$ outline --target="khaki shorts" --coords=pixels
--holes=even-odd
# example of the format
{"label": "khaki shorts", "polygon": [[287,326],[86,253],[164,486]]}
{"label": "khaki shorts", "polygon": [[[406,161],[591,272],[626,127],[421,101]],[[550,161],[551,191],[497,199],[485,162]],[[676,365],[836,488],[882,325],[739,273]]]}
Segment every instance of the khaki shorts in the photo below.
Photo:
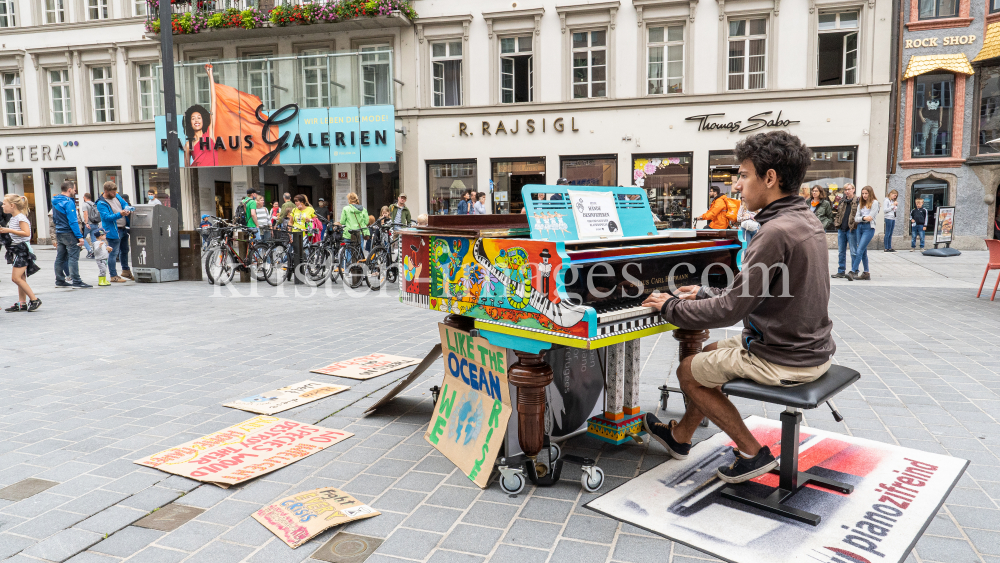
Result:
{"label": "khaki shorts", "polygon": [[700,353],[694,356],[691,366],[693,378],[701,385],[711,388],[716,388],[731,380],[745,378],[764,385],[775,386],[787,386],[810,382],[818,378],[828,370],[831,364],[830,360],[819,366],[813,367],[787,367],[778,365],[750,354],[741,344],[741,337],[737,336],[717,342],[717,350]]}

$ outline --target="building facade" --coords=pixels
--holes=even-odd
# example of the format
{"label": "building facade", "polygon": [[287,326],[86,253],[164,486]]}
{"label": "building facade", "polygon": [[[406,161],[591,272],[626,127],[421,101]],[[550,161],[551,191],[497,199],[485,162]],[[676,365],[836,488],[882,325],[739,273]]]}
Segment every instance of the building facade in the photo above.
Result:
{"label": "building facade", "polygon": [[911,244],[907,216],[919,197],[932,212],[926,236],[933,237],[935,209],[942,206],[955,206],[953,248],[985,250],[984,239],[998,237],[997,197],[1000,186],[1000,2],[993,0],[906,0],[901,3],[899,18],[901,32],[898,39],[900,88],[898,104],[894,107],[896,130],[889,188],[899,192],[901,222],[895,237],[898,246]]}

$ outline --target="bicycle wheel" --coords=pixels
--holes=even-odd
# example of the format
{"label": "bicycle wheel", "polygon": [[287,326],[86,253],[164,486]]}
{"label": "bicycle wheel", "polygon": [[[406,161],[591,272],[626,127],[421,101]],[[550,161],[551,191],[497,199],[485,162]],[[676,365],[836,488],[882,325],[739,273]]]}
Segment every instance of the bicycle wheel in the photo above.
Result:
{"label": "bicycle wheel", "polygon": [[320,247],[313,250],[306,260],[305,269],[305,273],[308,279],[318,287],[324,285],[331,271],[333,259],[327,248]]}
{"label": "bicycle wheel", "polygon": [[360,286],[363,281],[363,276],[356,257],[356,249],[349,245],[341,248],[338,253],[338,258],[337,262],[341,271],[341,276],[344,280],[345,284],[350,286],[352,289]]}
{"label": "bicycle wheel", "polygon": [[287,247],[282,244],[277,244],[270,248],[265,259],[266,265],[266,275],[265,279],[271,286],[276,286],[282,283],[286,280],[286,276],[288,264]]}
{"label": "bicycle wheel", "polygon": [[386,281],[389,268],[389,257],[388,253],[384,247],[378,247],[369,256],[367,261],[362,267],[365,281],[369,288],[374,291],[379,290]]}
{"label": "bicycle wheel", "polygon": [[266,246],[261,244],[255,244],[248,256],[248,262],[253,274],[258,282],[265,281],[267,276],[265,264],[268,250]]}
{"label": "bicycle wheel", "polygon": [[397,283],[398,279],[398,266],[395,264],[391,264],[387,267],[386,280],[389,283]]}
{"label": "bicycle wheel", "polygon": [[232,281],[236,271],[236,259],[227,247],[212,250],[206,257],[206,270],[210,283],[218,285],[224,285]]}

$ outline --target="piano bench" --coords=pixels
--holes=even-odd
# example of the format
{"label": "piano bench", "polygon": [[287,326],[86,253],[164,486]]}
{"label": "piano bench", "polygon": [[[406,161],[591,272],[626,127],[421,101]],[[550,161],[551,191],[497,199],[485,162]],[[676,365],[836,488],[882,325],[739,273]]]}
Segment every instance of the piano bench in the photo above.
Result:
{"label": "piano bench", "polygon": [[838,422],[844,420],[830,401],[833,397],[857,381],[861,377],[858,372],[839,365],[831,365],[827,372],[812,382],[789,387],[767,386],[745,379],[732,380],[721,387],[722,392],[730,396],[741,397],[782,405],[787,408],[780,416],[782,426],[781,435],[780,464],[773,472],[779,473],[779,484],[768,497],[761,498],[750,493],[745,486],[738,485],[727,487],[721,492],[723,497],[817,527],[821,520],[821,516],[785,505],[799,490],[809,484],[846,494],[853,492],[854,486],[798,470],[799,437],[802,418],[801,409],[813,409],[826,402]]}

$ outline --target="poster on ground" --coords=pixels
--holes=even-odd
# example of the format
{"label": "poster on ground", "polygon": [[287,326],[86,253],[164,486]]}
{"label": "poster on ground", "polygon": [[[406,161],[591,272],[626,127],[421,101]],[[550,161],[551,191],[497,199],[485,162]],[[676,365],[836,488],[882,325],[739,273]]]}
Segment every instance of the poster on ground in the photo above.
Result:
{"label": "poster on ground", "polygon": [[501,445],[512,410],[508,383],[506,350],[493,346],[484,338],[474,337],[467,332],[439,324],[445,373],[438,400],[424,438],[450,460],[478,486],[485,489]]}
{"label": "poster on ground", "polygon": [[293,463],[352,436],[350,432],[318,427],[290,420],[262,415],[141,459],[135,463],[203,482],[215,484],[224,488],[247,481]]}
{"label": "poster on ground", "polygon": [[374,353],[369,355],[333,363],[329,365],[311,370],[314,373],[360,380],[365,380],[420,363],[420,359],[410,358],[378,353]]}
{"label": "poster on ground", "polygon": [[223,406],[260,414],[271,415],[347,390],[350,386],[338,385],[331,385],[309,380],[252,396],[224,403]]}
{"label": "poster on ground", "polygon": [[365,411],[365,415],[373,412],[382,406],[389,403],[398,395],[415,381],[441,356],[441,344],[436,344],[415,369],[407,376],[400,381],[393,389]]}
{"label": "poster on ground", "polygon": [[253,513],[252,517],[292,548],[295,549],[327,529],[338,525],[379,515],[378,511],[336,488],[327,487],[302,492],[276,501]]}

